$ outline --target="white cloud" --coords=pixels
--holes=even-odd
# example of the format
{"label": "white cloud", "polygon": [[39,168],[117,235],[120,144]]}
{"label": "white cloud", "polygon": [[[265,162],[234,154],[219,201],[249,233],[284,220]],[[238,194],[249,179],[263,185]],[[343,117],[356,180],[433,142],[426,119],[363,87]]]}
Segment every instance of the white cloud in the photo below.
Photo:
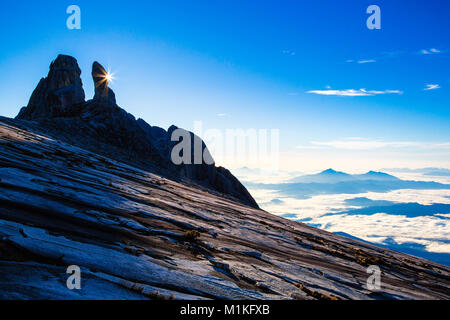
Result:
{"label": "white cloud", "polygon": [[450,253],[450,246],[447,242],[449,238],[448,228],[450,227],[450,220],[429,216],[410,217],[398,215],[393,215],[382,213],[378,213],[373,215],[357,215],[353,216],[345,215],[327,216],[313,219],[310,223],[317,223],[323,226],[331,226],[325,229],[331,232],[345,232],[362,239],[368,241],[381,243],[384,239],[389,238],[393,239],[397,244],[412,243],[423,245],[425,250],[429,252],[444,253]]}
{"label": "white cloud", "polygon": [[[361,197],[376,200],[381,200],[404,203],[416,202],[426,205],[434,203],[441,203],[450,204],[450,190],[398,190],[386,193],[373,192],[360,194],[319,195],[306,199],[299,199],[287,197],[275,190],[251,189],[252,194],[262,206],[263,209],[277,215],[282,215],[288,213],[298,215],[287,217],[294,220],[309,218],[308,223],[320,225],[321,228],[331,232],[344,232],[371,242],[381,243],[389,238],[393,240],[398,244],[413,243],[423,245],[425,251],[440,253],[450,253],[450,220],[448,216],[442,217],[443,215],[410,217],[403,215],[386,214],[382,212],[371,215],[348,215],[344,214],[324,215],[334,210],[343,210],[355,209],[350,205],[346,204],[344,200]],[[266,200],[276,198],[282,200],[282,204],[273,204]]]}
{"label": "white cloud", "polygon": [[377,61],[373,59],[368,59],[370,60],[359,60],[358,63],[359,64],[371,63],[375,63]]}
{"label": "white cloud", "polygon": [[371,59],[357,60],[349,59],[345,61],[348,63],[356,63],[360,64],[371,63],[375,63],[376,61],[375,59]]}
{"label": "white cloud", "polygon": [[219,117],[223,117],[227,115],[224,113],[220,113],[216,115]]}
{"label": "white cloud", "polygon": [[360,64],[369,63],[374,63],[380,61],[382,61],[388,59],[396,58],[402,55],[409,54],[431,55],[434,55],[443,53],[445,51],[435,48],[431,48],[427,49],[423,49],[415,52],[400,51],[382,52],[374,57],[370,59],[347,59],[346,62],[349,63],[356,63]]}
{"label": "white cloud", "polygon": [[383,148],[390,147],[406,147],[417,146],[417,142],[389,142],[373,140],[362,140],[360,139],[356,140],[352,140],[338,140],[323,142],[319,142],[315,141],[311,142],[312,145],[317,146],[321,146],[330,147],[338,149],[355,150],[363,150]]}
{"label": "white cloud", "polygon": [[295,149],[308,150],[320,149],[322,147],[319,145],[300,145],[295,147],[297,148]]}
{"label": "white cloud", "polygon": [[301,145],[296,147],[296,149],[316,149],[321,147],[325,148],[325,147],[337,149],[350,150],[369,150],[385,148],[404,148],[409,147],[431,149],[450,149],[450,142],[426,142],[404,141],[393,141],[371,140],[359,138],[353,138],[351,139],[347,139],[327,141],[314,141],[310,142],[310,145],[303,146]]}
{"label": "white cloud", "polygon": [[424,55],[428,55],[441,53],[441,50],[439,50],[435,48],[431,48],[429,49],[424,49],[420,50],[420,52],[419,53]]}
{"label": "white cloud", "polygon": [[282,53],[286,55],[295,56],[296,54],[296,52],[295,51],[287,50],[283,50]]}
{"label": "white cloud", "polygon": [[450,148],[450,142],[446,142],[448,143],[440,143],[434,144],[438,147],[443,148]]}
{"label": "white cloud", "polygon": [[439,84],[426,84],[426,88],[424,88],[425,91],[429,90],[433,90],[441,88]]}
{"label": "white cloud", "polygon": [[403,94],[403,92],[399,90],[390,90],[378,91],[374,90],[358,89],[360,90],[352,89],[348,89],[344,90],[311,90],[306,92],[308,93],[320,95],[337,96],[372,96],[384,94]]}

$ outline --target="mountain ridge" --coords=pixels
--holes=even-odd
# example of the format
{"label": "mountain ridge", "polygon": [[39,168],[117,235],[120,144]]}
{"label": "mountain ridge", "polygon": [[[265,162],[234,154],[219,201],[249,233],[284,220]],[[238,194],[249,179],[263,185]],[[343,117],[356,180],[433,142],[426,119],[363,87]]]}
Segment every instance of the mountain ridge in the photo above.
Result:
{"label": "mountain ridge", "polygon": [[[190,132],[172,125],[167,131],[158,127],[153,127],[141,119],[136,120],[134,116],[117,106],[114,91],[108,86],[109,82],[107,72],[100,63],[94,62],[92,68],[92,76],[95,87],[95,94],[92,100],[84,101],[85,96],[81,79],[81,71],[75,58],[65,55],[59,55],[51,64],[47,77],[42,79],[34,91],[27,106],[21,109],[15,120],[30,121],[35,122],[49,134],[70,143],[121,161],[124,161],[173,179],[195,184],[232,197],[252,207],[259,207],[248,191],[232,173],[225,168],[216,166],[205,143],[197,136]],[[172,138],[172,133],[179,129],[191,138],[191,150],[197,145],[201,146],[202,155],[211,160],[207,162],[204,157],[201,163],[195,164],[192,156],[191,164],[183,163],[175,166],[171,158],[172,149],[182,141],[182,137],[174,142]]]}
{"label": "mountain ridge", "polygon": [[398,178],[383,172],[369,171],[364,174],[349,174],[344,172],[332,170],[331,168],[316,174],[305,175],[299,176],[291,179],[286,183],[333,183],[353,181],[360,180],[380,180],[384,181],[389,180],[398,180]]}

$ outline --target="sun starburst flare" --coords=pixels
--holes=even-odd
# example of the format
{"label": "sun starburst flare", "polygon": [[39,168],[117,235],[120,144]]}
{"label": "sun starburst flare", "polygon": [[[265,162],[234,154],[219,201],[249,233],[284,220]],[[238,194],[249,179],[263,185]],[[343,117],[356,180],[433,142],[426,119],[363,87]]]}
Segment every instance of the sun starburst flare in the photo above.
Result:
{"label": "sun starburst flare", "polygon": [[109,68],[107,72],[106,70],[104,73],[99,74],[95,74],[95,77],[97,77],[101,79],[98,83],[97,86],[103,85],[106,81],[106,86],[107,86],[115,80],[115,73],[111,72],[111,71]]}
{"label": "sun starburst flare", "polygon": [[112,83],[115,79],[114,75],[116,74],[110,71],[112,70],[108,69],[107,73],[104,76],[104,77],[107,82],[108,83]]}

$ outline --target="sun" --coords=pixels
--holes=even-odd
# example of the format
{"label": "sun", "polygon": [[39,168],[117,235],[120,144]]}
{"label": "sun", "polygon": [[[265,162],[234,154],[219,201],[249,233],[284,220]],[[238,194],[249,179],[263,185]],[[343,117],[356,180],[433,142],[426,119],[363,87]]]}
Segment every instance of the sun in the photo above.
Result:
{"label": "sun", "polygon": [[112,73],[109,69],[107,73],[103,75],[104,78],[108,85],[110,83],[115,79],[114,77],[114,73]]}

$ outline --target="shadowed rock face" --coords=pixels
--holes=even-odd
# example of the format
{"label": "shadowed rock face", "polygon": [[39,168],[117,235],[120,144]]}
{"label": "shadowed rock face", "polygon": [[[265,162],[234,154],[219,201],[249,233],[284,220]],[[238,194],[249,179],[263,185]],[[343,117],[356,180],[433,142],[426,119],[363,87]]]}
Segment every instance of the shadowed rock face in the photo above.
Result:
{"label": "shadowed rock face", "polygon": [[103,102],[109,103],[115,105],[116,101],[114,92],[108,87],[109,83],[107,76],[107,72],[102,65],[94,61],[92,69],[92,75],[94,82],[95,88],[95,92],[94,101]]}
{"label": "shadowed rock face", "polygon": [[[17,119],[38,121],[40,126],[46,129],[48,133],[57,138],[72,144],[106,156],[164,176],[173,180],[195,184],[231,197],[236,200],[256,208],[257,204],[245,187],[226,168],[216,167],[212,158],[204,142],[192,133],[172,125],[168,131],[161,128],[151,126],[142,119],[136,120],[134,116],[117,106],[114,92],[108,86],[107,72],[100,63],[94,61],[92,69],[92,76],[95,86],[95,95],[92,100],[85,102],[80,76],[81,72],[76,60],[71,57],[61,55],[51,64],[49,76],[41,81],[31,97],[29,105],[20,112]],[[179,128],[190,137],[193,149],[195,145],[201,145],[202,153],[208,156],[209,160],[198,164],[184,164],[175,165],[172,161],[171,156],[173,148],[181,141],[171,141],[172,133]]]}
{"label": "shadowed rock face", "polygon": [[[159,153],[165,160],[165,162],[170,163],[172,168],[176,171],[176,175],[189,181],[200,182],[206,186],[210,186],[215,190],[221,193],[229,195],[241,200],[253,207],[258,208],[258,205],[246,188],[240,182],[237,178],[232,175],[230,171],[222,167],[216,167],[213,159],[205,143],[197,136],[191,132],[172,126],[166,131],[160,128],[150,126],[144,120],[140,119],[137,122],[141,128],[145,131],[152,141],[154,146],[158,149]],[[172,165],[171,155],[173,149],[181,140],[172,141],[172,134],[177,130],[184,132],[183,136],[190,136],[191,145],[193,150],[196,146],[201,146],[201,155],[203,155],[203,160],[201,164],[195,164],[195,158],[193,152],[191,155],[191,164]]]}
{"label": "shadowed rock face", "polygon": [[50,70],[47,77],[41,80],[31,96],[28,106],[22,109],[18,116],[19,119],[32,120],[55,117],[68,111],[71,106],[85,102],[85,94],[82,86],[82,82],[80,77],[81,71],[76,60],[72,57],[64,55],[59,55],[55,61],[50,65]]}

